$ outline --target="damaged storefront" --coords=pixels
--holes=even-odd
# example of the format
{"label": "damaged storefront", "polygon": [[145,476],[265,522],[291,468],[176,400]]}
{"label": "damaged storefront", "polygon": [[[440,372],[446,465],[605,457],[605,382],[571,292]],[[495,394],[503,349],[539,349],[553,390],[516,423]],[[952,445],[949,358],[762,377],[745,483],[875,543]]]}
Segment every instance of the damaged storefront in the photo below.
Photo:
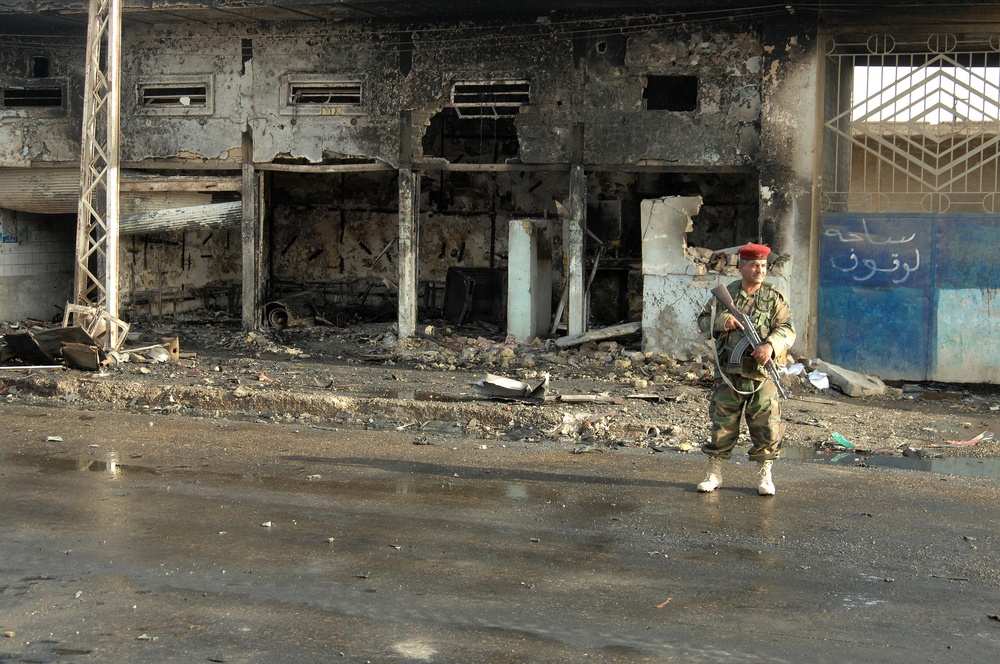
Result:
{"label": "damaged storefront", "polygon": [[640,323],[643,351],[684,351],[699,339],[693,318],[715,284],[733,276],[735,247],[755,240],[775,248],[772,278],[790,299],[798,322],[800,355],[816,351],[818,299],[819,203],[831,154],[821,140],[820,118],[832,115],[830,66],[820,52],[823,16],[817,12],[755,7],[745,3],[632,3],[630,12],[596,2],[585,15],[569,4],[521,5],[463,16],[451,3],[364,2],[226,7],[213,3],[164,4],[156,9],[122,5],[115,203],[114,261],[81,251],[79,212],[80,154],[87,154],[85,82],[93,67],[87,63],[87,21],[97,9],[84,2],[58,3],[58,14],[18,0],[0,3],[16,30],[2,37],[0,133],[0,216],[5,238],[0,262],[4,319],[58,319],[78,294],[81,265],[95,274],[113,261],[114,295],[122,320],[140,322],[181,315],[226,318],[248,330],[312,324],[396,323],[399,336],[413,336],[423,320],[472,325],[526,342],[626,323]]}

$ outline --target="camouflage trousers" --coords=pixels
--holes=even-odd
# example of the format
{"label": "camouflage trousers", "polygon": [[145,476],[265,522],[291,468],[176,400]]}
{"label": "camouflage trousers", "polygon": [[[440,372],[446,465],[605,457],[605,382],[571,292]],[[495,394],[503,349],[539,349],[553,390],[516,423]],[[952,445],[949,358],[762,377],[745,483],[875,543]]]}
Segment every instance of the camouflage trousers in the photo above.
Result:
{"label": "camouflage trousers", "polygon": [[748,392],[760,387],[757,391],[749,395],[738,394],[720,377],[716,378],[710,407],[711,441],[701,446],[704,453],[726,459],[730,458],[739,438],[741,414],[745,416],[752,444],[749,454],[750,461],[772,460],[778,458],[784,426],[780,419],[780,407],[777,387],[769,379],[761,386],[761,382],[731,374],[730,379],[739,391]]}

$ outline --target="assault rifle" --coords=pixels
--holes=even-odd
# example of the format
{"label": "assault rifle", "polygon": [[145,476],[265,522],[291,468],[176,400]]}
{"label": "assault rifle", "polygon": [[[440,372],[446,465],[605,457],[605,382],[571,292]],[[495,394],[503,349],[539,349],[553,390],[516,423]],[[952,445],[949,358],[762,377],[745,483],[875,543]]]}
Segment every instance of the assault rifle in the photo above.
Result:
{"label": "assault rifle", "polygon": [[[748,315],[742,312],[736,307],[732,297],[725,285],[720,284],[710,291],[726,308],[735,318],[744,335],[732,352],[729,361],[731,365],[740,366],[742,358],[748,349],[754,350],[763,343],[758,331]],[[780,381],[776,365],[770,358],[764,366],[767,377],[773,381],[781,397],[787,400],[788,394]]]}

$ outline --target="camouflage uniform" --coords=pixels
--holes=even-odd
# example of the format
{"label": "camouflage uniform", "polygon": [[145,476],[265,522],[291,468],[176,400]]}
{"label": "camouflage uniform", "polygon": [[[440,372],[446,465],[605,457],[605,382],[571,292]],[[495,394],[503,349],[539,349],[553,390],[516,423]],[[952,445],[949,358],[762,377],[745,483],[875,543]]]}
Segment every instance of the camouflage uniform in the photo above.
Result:
{"label": "camouflage uniform", "polygon": [[[766,376],[764,368],[755,361],[748,348],[738,369],[734,370],[729,364],[730,355],[743,336],[742,330],[736,329],[726,332],[724,328],[726,320],[732,317],[723,305],[716,303],[715,329],[710,330],[712,305],[711,299],[704,308],[698,318],[699,327],[704,334],[712,336],[718,349],[719,363],[737,390],[754,394],[740,394],[727,384],[717,370],[710,409],[711,428],[711,441],[702,446],[702,451],[714,457],[730,459],[739,437],[741,412],[745,414],[752,445],[749,455],[751,461],[773,460],[778,457],[784,427],[780,421],[780,408],[777,388]],[[762,284],[753,295],[748,295],[741,289],[741,281],[735,281],[727,286],[737,308],[748,315],[757,327],[761,338],[773,346],[775,361],[782,362],[795,337],[791,311],[783,295],[769,284]]]}

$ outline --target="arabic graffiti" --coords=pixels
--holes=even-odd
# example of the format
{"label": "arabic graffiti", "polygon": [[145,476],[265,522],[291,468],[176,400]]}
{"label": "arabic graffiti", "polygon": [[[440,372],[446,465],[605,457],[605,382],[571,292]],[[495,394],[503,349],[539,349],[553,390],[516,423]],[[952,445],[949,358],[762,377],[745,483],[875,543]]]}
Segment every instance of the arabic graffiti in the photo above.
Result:
{"label": "arabic graffiti", "polygon": [[[890,281],[894,284],[901,284],[907,281],[912,273],[920,269],[920,249],[914,246],[908,247],[899,246],[899,251],[884,254],[887,245],[907,245],[913,242],[916,237],[915,233],[899,239],[888,238],[884,239],[870,232],[867,220],[861,219],[862,232],[844,232],[840,229],[830,228],[823,232],[826,237],[835,238],[842,245],[858,244],[850,249],[850,253],[846,260],[840,260],[836,257],[829,258],[831,267],[843,273],[850,273],[853,280],[859,282],[868,281],[878,274],[895,275]],[[879,259],[888,259],[880,267]],[[905,262],[899,259],[905,253]],[[864,257],[859,259],[859,253]]]}

